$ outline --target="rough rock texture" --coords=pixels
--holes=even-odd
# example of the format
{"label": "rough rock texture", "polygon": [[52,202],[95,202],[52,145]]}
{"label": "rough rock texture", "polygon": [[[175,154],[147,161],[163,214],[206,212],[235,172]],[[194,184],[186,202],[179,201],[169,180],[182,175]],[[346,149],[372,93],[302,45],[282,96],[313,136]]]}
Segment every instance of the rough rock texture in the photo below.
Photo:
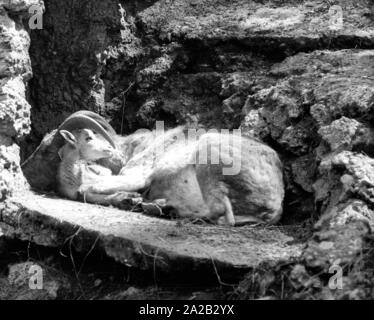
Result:
{"label": "rough rock texture", "polygon": [[374,50],[340,50],[338,51],[316,51],[309,54],[301,53],[291,57],[280,63],[273,66],[270,73],[279,79],[275,85],[248,96],[242,111],[247,115],[242,124],[242,129],[250,135],[259,137],[272,143],[284,155],[289,193],[289,197],[295,198],[294,207],[300,199],[300,194],[312,195],[312,184],[316,181],[318,164],[325,157],[330,153],[345,150],[372,152],[372,131],[370,127],[370,114],[373,104],[374,94],[373,87],[374,83],[373,74]]}
{"label": "rough rock texture", "polygon": [[[30,98],[33,103],[32,118],[34,135],[29,141],[36,137],[40,139],[45,133],[57,127],[67,115],[81,109],[86,109],[105,114],[105,102],[109,102],[105,88],[115,82],[118,91],[123,92],[129,82],[122,74],[127,73],[142,52],[139,46],[139,41],[133,32],[133,19],[125,4],[112,0],[105,1],[77,0],[62,1],[56,0],[47,0],[45,4],[45,11],[42,30],[36,30],[31,33],[32,44],[30,52],[33,62],[33,71],[35,76],[30,85]],[[106,64],[110,65],[114,62],[113,68],[119,72],[113,75],[107,73],[107,79],[103,77]],[[130,7],[136,5],[130,2]]]}
{"label": "rough rock texture", "polygon": [[[142,21],[149,29],[160,34],[160,38],[165,37],[171,39],[176,38],[218,40],[238,39],[252,44],[253,39],[260,36],[269,39],[279,37],[278,41],[298,41],[300,46],[311,46],[320,41],[330,32],[335,36],[339,36],[343,39],[348,37],[365,39],[370,45],[374,31],[371,21],[372,15],[370,1],[332,1],[328,3],[324,1],[270,1],[265,4],[260,1],[251,1],[237,0],[228,2],[211,0],[205,1],[194,0],[186,1],[171,1],[166,0],[158,2],[147,10],[141,13]],[[344,24],[341,27],[333,23],[334,19],[330,13],[330,8],[334,5],[340,5],[345,13],[349,11],[350,15],[346,14]]]}
{"label": "rough rock texture", "polygon": [[[31,84],[33,135],[29,138],[34,145],[41,140],[42,136],[57,126],[68,114],[83,108],[99,112],[108,117],[120,132],[129,132],[140,126],[152,127],[156,118],[161,118],[171,125],[179,121],[218,127],[232,128],[238,126],[241,120],[240,111],[244,101],[248,95],[272,84],[273,80],[266,76],[269,68],[274,62],[300,51],[310,51],[318,48],[373,47],[372,9],[369,1],[304,1],[272,1],[265,3],[254,1],[203,1],[199,0],[179,1],[95,1],[71,0],[67,1],[47,0],[43,30],[32,32],[31,54],[35,77]],[[330,9],[336,3],[343,7],[345,20],[342,29],[336,24]]]}
{"label": "rough rock texture", "polygon": [[0,19],[1,23],[0,30],[0,201],[4,200],[5,197],[15,190],[21,190],[25,188],[26,182],[20,170],[20,150],[16,143],[18,139],[23,137],[30,132],[30,106],[26,99],[26,91],[27,81],[32,77],[31,64],[28,52],[30,41],[29,36],[22,23],[22,19],[29,16],[28,10],[30,6],[35,5],[41,6],[42,2],[38,0],[31,0],[27,1],[0,1]]}
{"label": "rough rock texture", "polygon": [[[374,2],[369,0],[325,1],[262,1],[168,0],[152,1],[46,0],[46,11],[43,30],[32,32],[31,55],[35,76],[30,89],[33,131],[22,148],[26,156],[38,145],[44,134],[56,128],[67,115],[79,109],[90,109],[107,117],[119,133],[129,132],[139,127],[152,127],[156,119],[165,121],[167,127],[182,122],[191,125],[224,128],[241,128],[243,133],[263,140],[278,151],[284,163],[287,190],[284,209],[284,222],[291,223],[308,220],[316,223],[314,236],[307,241],[301,256],[293,263],[260,269],[243,281],[237,292],[239,297],[260,297],[277,292],[281,298],[343,298],[370,297],[373,293],[363,290],[356,293],[355,289],[372,285],[367,280],[373,277],[369,261],[372,244],[369,233],[373,225],[373,167],[374,45]],[[328,288],[329,270],[333,263],[342,266],[344,273],[344,290],[333,291]],[[359,261],[364,261],[365,277],[360,279],[354,271]]]}
{"label": "rough rock texture", "polygon": [[187,222],[174,221],[146,216],[140,213],[126,211],[33,194],[26,194],[13,198],[1,212],[0,219],[0,229],[6,237],[15,237],[44,246],[61,248],[69,238],[74,238],[74,246],[77,251],[88,252],[94,245],[108,256],[126,265],[146,270],[154,268],[166,272],[202,272],[217,267],[221,275],[233,274],[250,270],[266,263],[279,263],[298,257],[301,253],[301,243],[295,239],[287,228],[276,227],[272,228],[258,228],[248,227],[232,228],[209,225],[198,225]]}
{"label": "rough rock texture", "polygon": [[[40,265],[34,262],[25,262],[21,263],[15,264],[9,266],[8,275],[6,278],[0,278],[0,300],[48,300],[63,299],[72,289],[71,279],[70,279],[64,274],[52,268],[45,265]],[[40,277],[41,281],[39,289],[36,286],[36,281],[32,277],[36,275],[36,270],[41,270],[42,277]]]}
{"label": "rough rock texture", "polygon": [[[371,278],[370,272],[362,278],[358,279],[353,267],[363,254],[367,246],[366,239],[369,235],[373,226],[373,176],[373,148],[372,115],[374,103],[374,50],[340,50],[338,51],[317,51],[297,54],[272,67],[271,74],[278,77],[276,85],[249,96],[243,109],[253,121],[244,120],[243,127],[248,133],[270,141],[288,152],[285,161],[289,191],[289,196],[296,195],[296,201],[302,202],[306,198],[300,198],[300,188],[313,198],[316,213],[322,216],[315,225],[316,233],[308,242],[300,262],[306,272],[300,272],[298,265],[286,273],[301,281],[299,293],[295,293],[294,286],[289,297],[300,298],[316,297],[329,298],[352,298],[356,295],[351,293],[365,281],[365,277]],[[340,290],[331,290],[325,280],[335,263],[344,271],[344,288]],[[313,276],[319,270],[318,285],[313,284]],[[372,297],[372,293],[361,293],[361,297]],[[310,279],[306,283],[302,278]]]}

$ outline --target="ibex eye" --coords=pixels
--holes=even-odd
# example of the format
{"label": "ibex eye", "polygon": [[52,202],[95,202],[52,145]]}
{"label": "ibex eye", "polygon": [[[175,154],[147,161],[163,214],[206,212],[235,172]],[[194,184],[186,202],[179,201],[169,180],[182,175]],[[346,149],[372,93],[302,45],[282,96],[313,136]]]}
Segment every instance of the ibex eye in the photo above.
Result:
{"label": "ibex eye", "polygon": [[87,142],[92,140],[94,138],[91,137],[87,137],[86,140]]}

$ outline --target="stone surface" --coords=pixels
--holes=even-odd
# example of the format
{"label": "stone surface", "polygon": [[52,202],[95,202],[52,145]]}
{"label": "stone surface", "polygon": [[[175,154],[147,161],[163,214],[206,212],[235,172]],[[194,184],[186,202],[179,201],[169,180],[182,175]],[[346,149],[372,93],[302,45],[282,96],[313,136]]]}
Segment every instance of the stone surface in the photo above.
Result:
{"label": "stone surface", "polygon": [[[238,39],[249,45],[253,45],[253,39],[264,38],[274,43],[292,41],[300,47],[312,47],[322,41],[326,35],[337,36],[343,38],[361,38],[369,43],[373,40],[374,30],[372,25],[370,5],[370,1],[332,1],[328,3],[324,1],[270,1],[265,4],[261,2],[238,0],[229,2],[225,1],[204,0],[174,1],[158,1],[140,15],[145,25],[151,31],[157,32],[161,39],[173,40],[178,38],[191,39],[225,40]],[[341,5],[345,19],[342,26],[334,24],[333,14],[329,9],[334,5]]]}
{"label": "stone surface", "polygon": [[[274,65],[271,69],[271,74],[278,78],[276,84],[248,96],[243,108],[243,112],[246,116],[242,122],[241,128],[248,135],[258,137],[273,144],[280,153],[284,161],[290,200],[298,202],[300,198],[305,199],[305,191],[310,199],[314,198],[312,185],[317,180],[319,162],[333,152],[339,152],[344,150],[361,151],[373,155],[372,149],[373,133],[369,124],[374,96],[372,88],[374,84],[374,71],[371,67],[374,57],[374,52],[370,50],[341,50],[339,51],[315,51],[311,53],[301,53],[286,59],[282,62]],[[310,207],[308,211],[314,211],[314,207]],[[299,209],[304,205],[300,202]]]}
{"label": "stone surface", "polygon": [[31,241],[37,244],[57,248],[63,246],[68,238],[73,237],[75,248],[79,251],[86,252],[92,248],[93,243],[107,255],[124,264],[143,269],[151,269],[155,267],[159,270],[170,272],[208,270],[214,265],[222,274],[238,271],[244,271],[255,268],[267,263],[276,263],[298,257],[301,253],[301,244],[293,238],[292,232],[287,231],[287,227],[260,228],[244,227],[229,228],[210,225],[197,225],[190,222],[173,221],[164,219],[149,217],[142,214],[55,198],[30,193],[10,199],[0,213],[0,227],[5,236],[10,237],[14,236],[20,239]]}
{"label": "stone surface", "polygon": [[360,199],[370,207],[373,203],[374,178],[373,173],[374,160],[366,155],[353,153],[348,151],[344,151],[326,158],[322,161],[319,169],[320,175],[314,186],[316,194],[316,201],[321,208],[323,212],[328,213],[329,210],[336,210],[335,207],[341,203],[345,203],[351,199]]}
{"label": "stone surface", "polygon": [[320,129],[318,132],[322,137],[323,140],[327,142],[331,150],[334,151],[341,149],[348,148],[352,147],[354,137],[359,129],[360,125],[356,120],[343,117],[339,119],[332,122],[331,125],[322,127]]}
{"label": "stone surface", "polygon": [[333,228],[341,226],[348,225],[351,223],[359,221],[366,222],[372,230],[374,226],[374,212],[364,201],[355,199],[351,199],[344,203],[337,205],[332,208],[322,216],[320,220],[316,223],[316,227],[322,229],[322,228],[328,230],[329,228]]}
{"label": "stone surface", "polygon": [[[31,93],[35,106],[32,111],[34,132],[22,146],[26,157],[38,145],[44,134],[56,128],[67,115],[79,109],[91,109],[107,117],[119,133],[128,133],[139,127],[152,128],[156,120],[164,120],[167,128],[179,123],[229,129],[240,127],[244,134],[257,137],[269,143],[279,151],[285,166],[288,194],[285,205],[287,209],[304,217],[314,211],[312,185],[317,174],[318,162],[322,156],[330,151],[329,146],[337,133],[348,149],[371,151],[371,128],[357,118],[369,116],[373,97],[373,51],[363,48],[373,48],[373,11],[370,1],[294,1],[261,3],[241,1],[153,1],[118,5],[118,1],[96,2],[47,0],[43,31],[33,31],[31,54],[37,81],[31,82]],[[341,28],[334,27],[331,8],[334,4],[342,6],[344,22]],[[356,135],[345,132],[342,116],[351,124]],[[358,47],[358,49],[340,50],[336,49]]]}
{"label": "stone surface", "polygon": [[363,248],[363,237],[371,231],[366,224],[359,222],[352,222],[352,223],[335,227],[330,229],[315,233],[313,239],[309,241],[307,246],[303,253],[303,257],[306,267],[319,268],[328,273],[331,266],[337,263],[343,267],[353,263],[357,258]]}

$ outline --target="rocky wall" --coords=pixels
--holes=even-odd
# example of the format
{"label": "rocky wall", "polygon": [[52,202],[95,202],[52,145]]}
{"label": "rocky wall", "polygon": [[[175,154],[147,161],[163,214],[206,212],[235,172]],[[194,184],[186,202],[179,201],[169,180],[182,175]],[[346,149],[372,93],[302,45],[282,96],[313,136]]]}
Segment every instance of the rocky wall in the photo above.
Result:
{"label": "rocky wall", "polygon": [[26,90],[27,84],[32,76],[31,63],[29,53],[30,37],[22,20],[30,16],[29,9],[32,5],[43,6],[40,0],[19,1],[8,1],[2,0],[0,3],[0,201],[4,200],[6,196],[16,190],[23,190],[27,184],[20,169],[20,149],[18,145],[21,138],[30,133],[30,105],[26,99]]}
{"label": "rocky wall", "polygon": [[[32,33],[31,57],[35,76],[30,85],[33,131],[22,148],[25,157],[39,144],[44,134],[56,128],[68,114],[81,109],[89,109],[104,115],[120,133],[131,132],[140,127],[151,128],[156,120],[164,120],[169,127],[183,122],[189,125],[232,129],[240,127],[245,135],[261,139],[278,151],[283,161],[286,183],[286,197],[283,223],[312,223],[316,232],[307,242],[299,262],[288,269],[287,276],[293,278],[292,297],[303,297],[295,291],[309,292],[315,287],[314,277],[326,287],[325,277],[333,263],[343,264],[345,276],[364,249],[373,224],[373,172],[374,40],[374,3],[369,0],[299,1],[194,0],[124,1],[46,0],[45,24],[41,33]],[[341,291],[334,296],[345,297]],[[279,274],[274,276],[274,285]]]}
{"label": "rocky wall", "polygon": [[116,82],[119,100],[120,94],[128,87],[132,68],[142,53],[140,42],[134,31],[134,19],[125,2],[110,0],[69,0],[65,1],[55,0],[49,0],[44,2],[46,10],[44,16],[43,29],[31,34],[32,44],[30,50],[35,77],[30,83],[30,99],[33,106],[31,118],[33,130],[23,148],[27,156],[39,142],[45,133],[54,129],[69,115],[75,111],[83,109],[88,109],[101,114],[113,116],[106,88],[111,85],[103,76],[105,66],[113,64],[112,68],[117,71],[112,77],[120,80]]}

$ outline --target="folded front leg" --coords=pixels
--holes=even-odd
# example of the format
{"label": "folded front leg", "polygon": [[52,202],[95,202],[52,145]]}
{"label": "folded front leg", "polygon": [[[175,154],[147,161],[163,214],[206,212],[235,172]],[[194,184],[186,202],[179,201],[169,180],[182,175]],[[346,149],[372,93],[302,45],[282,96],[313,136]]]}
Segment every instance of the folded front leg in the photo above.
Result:
{"label": "folded front leg", "polygon": [[146,179],[140,175],[137,176],[133,175],[127,175],[125,176],[104,176],[99,178],[96,182],[81,186],[80,191],[84,193],[88,191],[93,193],[100,194],[113,194],[117,192],[125,191],[130,192],[135,192],[146,188],[148,184]]}
{"label": "folded front leg", "polygon": [[140,194],[133,192],[119,192],[112,194],[108,195],[95,193],[88,191],[82,194],[82,201],[89,203],[104,205],[110,205],[124,209],[124,205],[129,206],[140,204],[142,202],[142,198]]}

